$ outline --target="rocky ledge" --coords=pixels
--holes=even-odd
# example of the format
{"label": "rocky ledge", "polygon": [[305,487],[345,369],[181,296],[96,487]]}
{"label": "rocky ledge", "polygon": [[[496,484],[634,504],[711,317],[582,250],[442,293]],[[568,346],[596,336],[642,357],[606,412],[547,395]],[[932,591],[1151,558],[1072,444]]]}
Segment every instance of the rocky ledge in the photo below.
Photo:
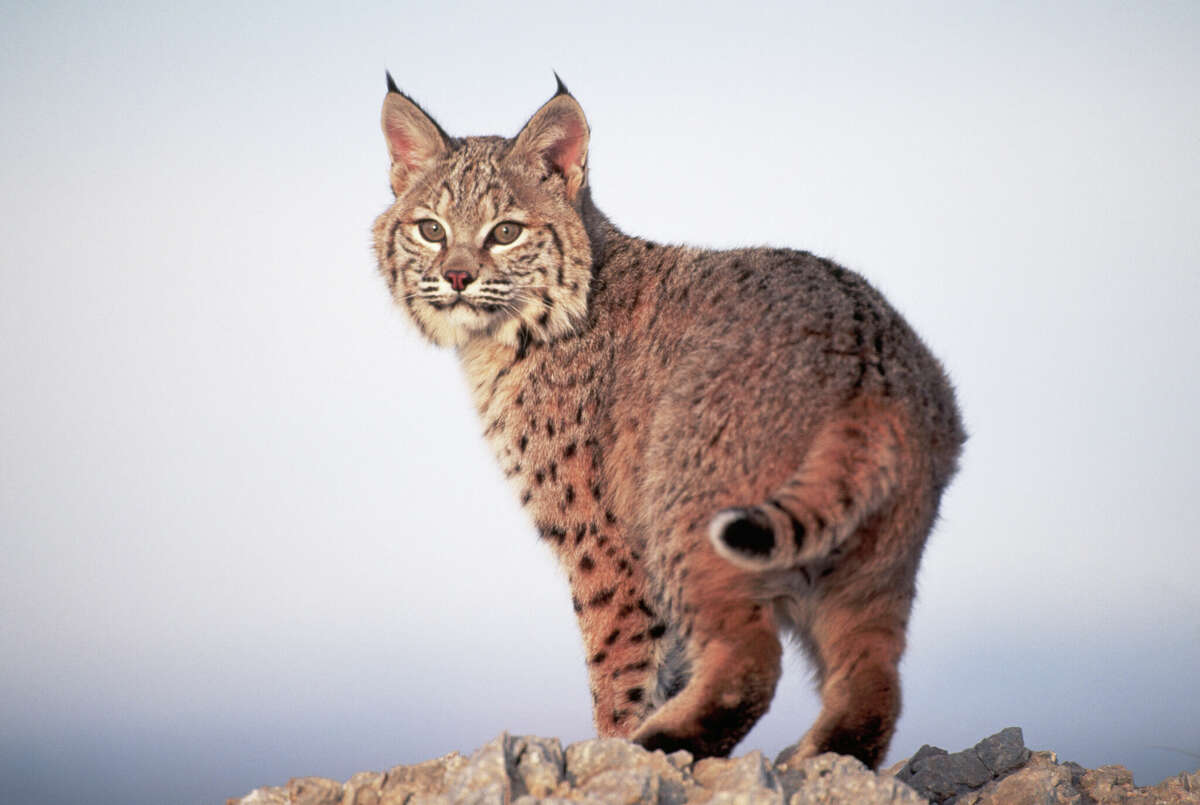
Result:
{"label": "rocky ledge", "polygon": [[241,798],[228,800],[228,805],[402,805],[518,803],[656,803],[682,805],[686,803],[791,804],[953,803],[957,805],[1006,805],[1075,803],[1079,805],[1200,803],[1200,772],[1179,775],[1154,786],[1134,787],[1131,772],[1119,765],[1090,770],[1071,762],[1059,762],[1054,753],[1026,749],[1020,728],[1010,727],[958,753],[924,745],[913,757],[877,774],[852,758],[828,753],[793,766],[772,764],[757,750],[739,758],[694,760],[687,752],[649,752],[623,739],[595,739],[563,747],[557,739],[502,735],[467,757],[454,753],[418,765],[396,767],[386,772],[362,772],[343,783],[321,778],[295,778],[282,787],[260,788]]}

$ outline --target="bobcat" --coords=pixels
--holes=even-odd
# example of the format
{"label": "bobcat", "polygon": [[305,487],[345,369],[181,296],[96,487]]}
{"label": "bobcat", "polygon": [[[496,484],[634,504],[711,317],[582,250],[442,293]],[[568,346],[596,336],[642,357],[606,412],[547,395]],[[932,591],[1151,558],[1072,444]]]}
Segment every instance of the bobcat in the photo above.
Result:
{"label": "bobcat", "polygon": [[563,83],[515,137],[451,137],[387,75],[382,117],[395,201],[374,223],[374,250],[393,297],[426,339],[457,349],[490,445],[525,508],[567,573],[585,648],[597,730],[601,735],[628,737],[650,749],[687,750],[697,756],[727,755],[768,708],[781,672],[781,633],[796,637],[815,666],[823,710],[802,739],[779,756],[781,764],[828,751],[854,755],[874,769],[886,752],[901,707],[898,672],[922,549],[965,439],[950,384],[938,362],[890,305],[859,275],[806,252],[763,248],[715,251],[652,242],[622,233],[593,205],[588,180],[589,123]]}

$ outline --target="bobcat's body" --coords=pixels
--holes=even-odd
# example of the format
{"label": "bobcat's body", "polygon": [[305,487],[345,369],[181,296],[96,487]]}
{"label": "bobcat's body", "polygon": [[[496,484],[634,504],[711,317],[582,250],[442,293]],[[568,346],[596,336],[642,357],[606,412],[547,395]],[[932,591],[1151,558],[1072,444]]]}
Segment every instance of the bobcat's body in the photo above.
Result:
{"label": "bobcat's body", "polygon": [[576,102],[562,87],[516,138],[450,138],[393,86],[383,109],[397,202],[375,222],[376,249],[393,294],[428,338],[457,346],[488,441],[525,507],[567,571],[587,654],[598,731],[666,749],[685,748],[698,755],[726,754],[768,708],[780,671],[780,630],[796,635],[816,665],[825,707],[818,721],[785,760],[831,750],[857,755],[872,766],[881,761],[899,711],[898,671],[920,554],[963,438],[951,390],[938,363],[890,306],[860,276],[804,252],[761,249],[718,252],[656,244],[618,232],[592,205],[586,184],[587,126]]}

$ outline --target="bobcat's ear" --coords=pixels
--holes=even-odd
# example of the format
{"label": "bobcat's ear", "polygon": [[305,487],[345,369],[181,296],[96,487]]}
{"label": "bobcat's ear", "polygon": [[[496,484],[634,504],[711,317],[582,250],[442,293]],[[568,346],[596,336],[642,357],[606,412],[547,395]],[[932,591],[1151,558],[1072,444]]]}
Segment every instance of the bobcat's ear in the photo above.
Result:
{"label": "bobcat's ear", "polygon": [[398,90],[389,72],[387,76],[388,92],[383,102],[382,115],[382,126],[391,159],[390,181],[394,193],[398,196],[407,188],[415,174],[451,149],[450,139],[435,121],[430,117],[413,101]]}
{"label": "bobcat's ear", "polygon": [[517,136],[513,152],[537,164],[559,172],[566,179],[567,199],[572,202],[586,182],[586,163],[589,138],[589,128],[581,107],[558,78],[557,93],[537,111]]}

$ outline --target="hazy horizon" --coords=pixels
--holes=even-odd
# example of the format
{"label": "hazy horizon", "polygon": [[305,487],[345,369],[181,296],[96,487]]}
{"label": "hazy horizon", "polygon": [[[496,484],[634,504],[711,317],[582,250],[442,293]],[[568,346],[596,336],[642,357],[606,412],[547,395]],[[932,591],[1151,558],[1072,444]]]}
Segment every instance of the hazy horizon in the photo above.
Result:
{"label": "hazy horizon", "polygon": [[[9,8],[0,74],[2,208],[0,326],[0,655],[0,801],[205,803],[309,774],[336,777],[476,748],[504,730],[579,740],[593,735],[582,650],[564,581],[491,460],[452,353],[424,345],[391,304],[370,252],[369,225],[391,200],[379,116],[385,69],[452,134],[512,134],[553,91],[556,69],[591,122],[590,181],[597,203],[625,232],[712,247],[768,244],[813,250],[866,275],[906,317],[950,371],[971,437],[926,553],[904,669],[905,707],[887,764],[929,743],[954,751],[1013,724],[1030,744],[1091,767],[1122,762],[1141,786],[1200,765],[1200,594],[1194,494],[1200,400],[1200,107],[1195,101],[1200,5],[1162,4],[921,4],[901,10],[871,3],[742,7],[609,5],[594,13],[543,4],[270,8],[244,4],[42,4]],[[772,710],[737,750],[775,753],[807,730],[819,707],[803,660],[792,652]]]}

